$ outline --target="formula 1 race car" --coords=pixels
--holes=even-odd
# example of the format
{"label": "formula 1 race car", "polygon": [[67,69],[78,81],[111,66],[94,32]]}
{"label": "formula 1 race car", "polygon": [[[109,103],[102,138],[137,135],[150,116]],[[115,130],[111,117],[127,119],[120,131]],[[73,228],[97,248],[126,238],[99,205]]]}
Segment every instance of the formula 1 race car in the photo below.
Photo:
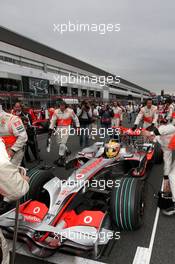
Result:
{"label": "formula 1 race car", "polygon": [[[126,129],[120,129],[117,139],[111,139],[106,143],[102,142],[98,142],[78,153],[76,157],[67,162],[67,168],[74,167],[75,169],[67,180],[63,181],[58,178],[53,176],[51,170],[37,169],[33,169],[28,172],[30,179],[30,188],[28,193],[24,197],[20,207],[18,238],[28,244],[31,253],[40,257],[45,257],[51,255],[57,250],[64,251],[80,255],[94,252],[95,259],[99,256],[105,247],[120,237],[120,230],[134,230],[139,228],[142,224],[144,211],[144,185],[148,170],[152,164],[161,162],[162,156],[161,150],[157,144],[150,142],[139,141],[141,135],[139,130],[133,131]],[[14,229],[15,208],[0,216],[0,225],[4,233],[8,237],[12,237]]]}
{"label": "formula 1 race car", "polygon": [[[163,159],[163,153],[159,144],[152,142],[148,139],[145,139],[142,135],[142,129],[137,128],[134,132],[131,128],[117,127],[118,128],[113,127],[113,133],[112,137],[114,141],[120,143],[120,157],[119,161],[127,160],[133,161],[133,164],[131,164],[131,168],[140,167],[141,171],[143,168],[143,172],[141,175],[138,170],[138,174],[134,176],[145,176],[145,172],[144,168],[146,169],[148,163],[153,163],[158,164],[162,163]],[[105,143],[103,142],[97,142],[91,146],[82,150],[77,156],[67,162],[67,168],[71,168],[71,166],[77,168],[89,160],[95,157],[99,157],[103,155],[104,151]],[[116,169],[118,170],[119,165]],[[129,170],[128,166],[127,167]]]}

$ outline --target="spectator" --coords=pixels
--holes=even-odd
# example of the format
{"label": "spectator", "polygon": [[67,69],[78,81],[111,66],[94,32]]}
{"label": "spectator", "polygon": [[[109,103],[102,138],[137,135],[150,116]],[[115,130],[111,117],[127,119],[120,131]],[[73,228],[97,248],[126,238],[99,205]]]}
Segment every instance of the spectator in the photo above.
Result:
{"label": "spectator", "polygon": [[42,120],[45,119],[45,111],[43,107],[42,106],[40,113],[40,117]]}
{"label": "spectator", "polygon": [[[92,119],[91,130],[94,130],[92,131],[96,130],[97,132],[97,124],[99,116],[99,113],[96,105],[94,103],[92,106]],[[93,134],[92,137],[89,137],[93,139],[91,140],[95,140],[95,136]]]}
{"label": "spectator", "polygon": [[134,111],[134,107],[132,103],[130,102],[128,102],[128,106],[127,104],[126,108],[128,120],[128,123],[131,123],[132,121],[132,116]]}
{"label": "spectator", "polygon": [[83,148],[88,146],[89,144],[89,143],[90,125],[92,121],[92,108],[90,106],[89,102],[86,100],[84,100],[81,105],[81,107],[77,109],[77,116],[79,117],[80,125],[80,147]]}

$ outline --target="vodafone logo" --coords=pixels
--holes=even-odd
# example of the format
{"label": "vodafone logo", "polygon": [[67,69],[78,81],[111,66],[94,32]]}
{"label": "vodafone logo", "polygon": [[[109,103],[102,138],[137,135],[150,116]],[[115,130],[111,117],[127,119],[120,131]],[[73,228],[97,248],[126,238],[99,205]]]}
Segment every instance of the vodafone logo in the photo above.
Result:
{"label": "vodafone logo", "polygon": [[40,207],[35,207],[33,211],[34,214],[38,214],[40,211]]}
{"label": "vodafone logo", "polygon": [[60,195],[64,196],[68,194],[70,192],[67,190],[62,190],[60,193]]}
{"label": "vodafone logo", "polygon": [[92,217],[90,216],[86,216],[84,219],[84,223],[89,224],[92,222]]}

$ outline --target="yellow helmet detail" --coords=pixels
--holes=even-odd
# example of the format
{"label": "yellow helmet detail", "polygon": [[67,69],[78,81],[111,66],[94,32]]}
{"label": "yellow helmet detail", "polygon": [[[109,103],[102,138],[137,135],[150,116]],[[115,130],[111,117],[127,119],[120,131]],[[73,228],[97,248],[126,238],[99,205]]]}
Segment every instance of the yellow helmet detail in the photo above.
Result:
{"label": "yellow helmet detail", "polygon": [[105,144],[105,153],[108,158],[113,158],[117,156],[120,150],[120,144],[118,143],[114,140],[110,140],[109,142]]}

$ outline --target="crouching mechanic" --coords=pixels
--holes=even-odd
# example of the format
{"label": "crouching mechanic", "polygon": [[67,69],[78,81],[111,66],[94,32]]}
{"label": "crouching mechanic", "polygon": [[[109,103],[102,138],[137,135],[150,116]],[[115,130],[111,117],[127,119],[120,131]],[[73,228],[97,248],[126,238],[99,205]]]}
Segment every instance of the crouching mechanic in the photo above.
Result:
{"label": "crouching mechanic", "polygon": [[173,150],[175,150],[175,127],[171,124],[163,124],[158,128],[148,128],[148,130],[142,132],[142,134],[159,142],[161,146],[163,151],[164,165],[164,174],[163,191],[168,194],[170,192],[172,192],[172,199],[174,203],[174,206],[163,211],[164,214],[169,215],[175,214],[175,160],[173,164],[173,162],[172,153],[173,155]]}
{"label": "crouching mechanic", "polygon": [[[16,200],[20,198],[28,192],[29,186],[27,181],[28,179],[27,177],[22,175],[16,166],[10,162],[7,151],[6,150],[5,145],[2,138],[0,138],[0,151],[1,155],[0,162],[0,195],[2,199],[4,197],[10,201]],[[9,262],[9,252],[7,243],[3,235],[1,229],[0,232],[0,263],[4,264],[8,264]]]}
{"label": "crouching mechanic", "polygon": [[27,140],[28,139],[27,134],[21,119],[18,117],[12,114],[6,112],[2,109],[2,105],[0,101],[0,137],[2,137],[6,146],[6,148],[12,163],[16,165],[20,165],[22,161],[24,154],[24,150]]}
{"label": "crouching mechanic", "polygon": [[62,100],[59,104],[59,108],[55,110],[55,111],[50,122],[49,132],[49,136],[51,136],[54,128],[56,127],[56,131],[55,134],[56,138],[56,142],[58,146],[59,149],[58,158],[54,163],[58,165],[59,166],[64,166],[66,154],[70,154],[69,153],[67,146],[66,146],[69,136],[70,127],[72,123],[73,122],[76,128],[79,129],[80,126],[78,118],[72,109],[68,107],[66,103],[63,101]]}
{"label": "crouching mechanic", "polygon": [[152,99],[147,99],[146,104],[146,106],[142,107],[139,113],[136,118],[133,129],[134,130],[136,129],[141,121],[143,121],[143,128],[147,128],[151,126],[153,126],[153,127],[157,124],[158,116],[158,112],[157,107],[152,104]]}

